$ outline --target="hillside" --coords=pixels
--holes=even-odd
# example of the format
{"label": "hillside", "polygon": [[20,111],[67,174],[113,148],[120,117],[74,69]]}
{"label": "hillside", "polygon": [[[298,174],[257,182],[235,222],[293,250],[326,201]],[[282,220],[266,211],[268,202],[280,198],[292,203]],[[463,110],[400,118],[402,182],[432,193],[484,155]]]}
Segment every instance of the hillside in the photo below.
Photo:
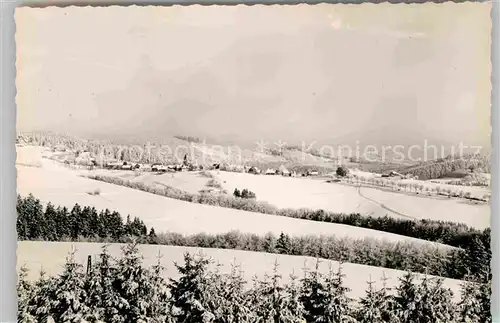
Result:
{"label": "hillside", "polygon": [[381,160],[368,161],[363,159],[357,160],[336,156],[337,151],[321,151],[317,148],[296,145],[285,146],[280,149],[272,148],[277,144],[270,142],[263,147],[253,144],[243,143],[239,145],[232,143],[223,144],[212,139],[210,141],[196,137],[179,135],[159,137],[135,137],[126,136],[109,138],[103,135],[101,139],[82,139],[77,137],[49,132],[24,132],[18,134],[18,143],[66,150],[69,162],[74,162],[74,157],[68,156],[72,153],[89,152],[91,156],[97,159],[113,159],[145,163],[176,163],[182,161],[186,154],[190,161],[199,165],[210,166],[216,163],[226,163],[238,165],[256,166],[262,169],[277,168],[282,165],[297,172],[303,172],[314,169],[324,173],[330,173],[335,170],[339,163],[345,164],[349,167],[368,171],[383,172],[389,169],[400,167],[401,163],[386,162]]}
{"label": "hillside", "polygon": [[430,179],[437,179],[450,176],[454,176],[454,174],[462,174],[462,177],[474,171],[490,173],[491,169],[491,161],[489,156],[483,156],[474,154],[470,154],[462,157],[462,158],[450,156],[444,158],[431,161],[423,162],[413,166],[399,168],[397,171],[403,174],[410,174],[417,175],[419,179],[425,180]]}
{"label": "hillside", "polygon": [[[314,269],[317,259],[310,257],[281,255],[258,252],[253,252],[236,250],[214,249],[168,246],[140,245],[140,251],[144,258],[144,264],[148,267],[157,263],[157,258],[159,251],[163,256],[160,263],[165,267],[165,277],[177,277],[178,273],[175,269],[174,262],[180,262],[185,252],[196,254],[201,252],[223,266],[221,271],[228,272],[232,263],[240,264],[246,281],[250,286],[253,276],[261,278],[267,273],[271,272],[275,262],[278,262],[284,283],[289,282],[289,274],[293,273],[300,277],[304,268]],[[75,259],[78,263],[85,265],[89,254],[94,258],[100,253],[102,244],[95,243],[43,242],[19,241],[18,246],[18,254],[17,267],[19,268],[24,265],[30,270],[29,279],[37,279],[41,268],[49,275],[60,274],[69,252],[74,248],[76,250]],[[343,263],[343,270],[345,274],[345,285],[351,289],[349,296],[356,298],[364,295],[368,280],[379,280],[384,274],[388,279],[388,288],[398,284],[398,278],[403,275],[404,271],[347,263]],[[444,282],[444,286],[451,289],[458,300],[460,296],[460,285],[461,281],[447,278]],[[326,273],[330,264],[336,269],[340,264],[334,261],[322,260],[319,267],[320,271]],[[110,244],[109,251],[112,256],[119,256],[122,244]]]}
{"label": "hillside", "polygon": [[[364,238],[376,238],[394,242],[401,241],[413,241],[418,243],[433,244],[430,242],[389,233],[345,225],[317,222],[217,207],[186,202],[156,195],[125,187],[106,183],[81,177],[77,173],[62,167],[49,160],[44,159],[43,168],[18,166],[18,193],[25,196],[31,193],[45,203],[50,202],[62,206],[71,207],[75,204],[94,206],[98,209],[115,209],[124,216],[129,214],[133,217],[139,217],[149,227],[155,227],[159,232],[168,231],[190,234],[203,232],[208,233],[223,233],[234,230],[250,233],[263,234],[270,232],[277,234],[285,232],[291,235],[305,235],[309,234],[324,235],[335,235],[339,237]],[[100,189],[100,195],[92,195],[88,193]]]}

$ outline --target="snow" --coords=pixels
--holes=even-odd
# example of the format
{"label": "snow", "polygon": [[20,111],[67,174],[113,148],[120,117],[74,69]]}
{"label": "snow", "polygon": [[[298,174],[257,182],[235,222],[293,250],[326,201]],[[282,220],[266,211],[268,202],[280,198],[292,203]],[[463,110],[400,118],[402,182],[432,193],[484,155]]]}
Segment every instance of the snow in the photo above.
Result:
{"label": "snow", "polygon": [[[246,233],[263,234],[271,232],[278,235],[282,232],[292,235],[335,235],[339,237],[350,237],[354,239],[372,238],[385,240],[394,242],[403,241],[431,244],[435,243],[385,232],[345,225],[311,221],[224,208],[181,201],[121,186],[93,180],[79,176],[77,172],[65,168],[49,160],[44,160],[44,167],[40,168],[27,167],[18,165],[18,193],[25,197],[31,193],[45,203],[51,203],[72,208],[76,202],[83,206],[94,206],[97,210],[108,209],[119,212],[124,218],[129,214],[133,217],[137,216],[149,227],[153,226],[157,232],[173,231],[178,233],[191,234],[203,232],[210,233],[223,233],[234,230],[238,230]],[[87,193],[100,189],[100,195],[91,195]]]}
{"label": "snow", "polygon": [[[222,265],[221,271],[229,271],[231,264],[241,265],[246,281],[251,284],[252,276],[263,277],[265,273],[270,273],[276,260],[279,265],[279,270],[283,277],[282,283],[287,282],[291,273],[301,278],[303,274],[303,268],[313,269],[316,263],[316,259],[311,257],[281,255],[265,253],[233,250],[195,248],[187,247],[141,245],[139,249],[144,258],[144,265],[148,267],[157,263],[159,251],[162,256],[161,263],[166,268],[165,277],[176,277],[177,273],[173,262],[182,262],[184,253],[189,252],[195,254],[202,253]],[[55,275],[61,272],[68,253],[74,248],[76,261],[85,266],[89,255],[93,256],[93,262],[100,252],[102,244],[94,243],[40,242],[25,241],[18,243],[18,254],[17,269],[24,265],[29,269],[28,279],[37,279],[41,268],[49,275]],[[398,280],[405,272],[397,270],[347,263],[343,263],[343,271],[346,275],[345,280],[346,286],[351,289],[349,296],[356,298],[364,295],[368,280],[377,281],[376,286],[380,287],[380,279],[384,274],[388,279],[388,287],[392,287],[398,284]],[[461,281],[452,279],[444,279],[444,286],[452,290],[457,301],[460,296],[460,285]],[[334,261],[322,260],[319,267],[321,272],[327,272],[330,264],[335,271],[340,264]],[[110,254],[115,257],[120,255],[120,244],[111,244],[108,249]]]}
{"label": "snow", "polygon": [[306,178],[294,178],[278,176],[258,176],[250,174],[225,172],[221,171],[217,176],[222,180],[224,188],[230,193],[236,188],[241,189],[246,188],[256,193],[257,199],[268,202],[281,208],[299,208],[304,207],[314,209],[322,209],[334,212],[348,213],[357,212],[368,215],[377,216],[383,216],[387,215],[398,218],[427,219],[460,222],[481,229],[489,227],[490,219],[490,205],[484,203],[475,205],[462,199],[441,198],[394,192],[387,189],[364,187],[359,190],[353,185],[331,183],[321,180]]}

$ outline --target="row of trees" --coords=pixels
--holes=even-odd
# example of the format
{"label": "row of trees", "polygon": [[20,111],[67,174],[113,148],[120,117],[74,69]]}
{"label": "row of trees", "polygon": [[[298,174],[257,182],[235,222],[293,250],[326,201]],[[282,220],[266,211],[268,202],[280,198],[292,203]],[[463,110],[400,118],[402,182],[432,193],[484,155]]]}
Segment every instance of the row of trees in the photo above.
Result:
{"label": "row of trees", "polygon": [[[98,211],[94,207],[82,206],[75,204],[71,210],[65,207],[55,206],[49,203],[44,207],[40,201],[31,194],[24,198],[18,195],[16,208],[17,210],[17,232],[19,240],[34,240],[57,241],[71,240],[75,241],[84,238],[109,238],[116,242],[123,241],[129,236],[142,237],[148,237],[147,228],[141,219],[135,217],[132,221],[128,215],[125,224],[122,217],[118,212],[106,210]],[[149,235],[155,235],[154,230],[151,230]]]}
{"label": "row of trees", "polygon": [[382,287],[378,289],[370,279],[364,296],[359,301],[349,297],[349,289],[344,283],[344,274],[340,265],[337,271],[331,267],[327,273],[320,272],[318,264],[311,270],[305,269],[302,278],[291,275],[288,283],[283,285],[277,262],[271,274],[260,278],[254,278],[250,288],[243,276],[242,268],[234,263],[228,273],[223,273],[219,267],[212,267],[212,261],[201,254],[197,255],[185,254],[183,263],[175,263],[178,273],[176,278],[165,279],[159,255],[157,264],[148,269],[144,267],[136,244],[132,243],[125,246],[121,256],[115,261],[104,246],[97,262],[84,272],[82,266],[75,261],[73,253],[69,255],[62,273],[56,277],[47,277],[42,273],[36,282],[27,281],[27,269],[21,268],[18,284],[18,322],[103,322],[116,323],[157,322],[180,323],[301,323],[344,322],[383,323],[428,323],[465,322],[478,323],[491,322],[490,307],[490,285],[463,282],[460,302],[454,303],[452,291],[443,286],[443,280],[425,277],[419,281],[410,272],[399,278],[399,284],[393,289],[387,286],[385,277],[382,278]]}
{"label": "row of trees", "polygon": [[[348,177],[347,182],[351,184],[366,184],[389,188],[395,191],[412,192],[410,193],[433,195],[442,195],[450,197],[464,198],[471,199],[472,197],[471,192],[450,188],[452,187],[428,186],[418,182],[403,182],[381,178],[360,176],[358,177]],[[490,197],[490,194],[486,194],[479,198],[485,201],[489,201]]]}
{"label": "row of trees", "polygon": [[171,187],[165,187],[149,186],[143,183],[110,176],[93,175],[88,178],[144,191],[154,194],[190,202],[204,204],[267,214],[276,215],[315,221],[343,224],[393,233],[425,240],[439,242],[453,246],[468,249],[476,238],[480,240],[486,245],[490,246],[490,229],[480,231],[461,223],[430,220],[416,220],[400,219],[389,217],[376,217],[361,215],[357,213],[346,214],[327,211],[321,209],[313,210],[304,208],[300,209],[281,209],[260,200],[235,198],[233,196],[206,194],[194,194]]}
{"label": "row of trees", "polygon": [[138,238],[144,243],[226,249],[233,249],[294,255],[310,256],[334,260],[388,268],[418,272],[459,279],[470,276],[479,281],[485,281],[489,278],[491,253],[489,246],[478,238],[474,238],[467,249],[448,248],[419,243],[400,242],[393,243],[372,239],[357,240],[348,238],[340,239],[334,236],[312,236],[292,237],[283,233],[279,236],[268,234],[263,236],[234,232],[213,235],[204,233],[187,236],[176,233],[156,233],[153,227],[149,232],[143,222],[137,218],[132,221],[128,218],[124,224],[119,213],[106,210],[98,212],[95,208],[83,207],[77,204],[70,210],[63,207],[55,207],[49,203],[45,210],[39,200],[31,195],[25,198],[18,196],[18,218],[17,223],[19,240],[78,241],[91,241],[124,242],[131,236]]}

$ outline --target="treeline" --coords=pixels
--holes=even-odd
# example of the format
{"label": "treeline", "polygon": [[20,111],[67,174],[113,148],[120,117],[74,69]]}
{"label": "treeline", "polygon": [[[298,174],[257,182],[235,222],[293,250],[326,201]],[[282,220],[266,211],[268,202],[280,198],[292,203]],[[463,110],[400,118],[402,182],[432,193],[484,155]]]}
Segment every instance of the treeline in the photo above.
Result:
{"label": "treeline", "polygon": [[278,236],[270,234],[262,236],[237,232],[231,232],[223,234],[207,234],[203,233],[186,236],[178,233],[156,233],[153,227],[149,232],[142,221],[136,218],[123,224],[120,213],[107,210],[98,212],[95,208],[82,207],[76,204],[71,211],[66,208],[56,207],[49,203],[45,210],[39,200],[30,195],[25,198],[19,196],[17,206],[18,214],[17,227],[19,240],[78,241],[123,242],[132,237],[138,238],[141,243],[226,249],[232,249],[316,257],[333,260],[401,270],[405,270],[458,279],[469,276],[479,281],[486,281],[491,273],[490,266],[491,252],[489,246],[475,238],[468,249],[459,249],[405,242],[394,243],[373,239],[364,239],[338,238],[334,236],[318,236],[310,235],[299,237],[292,237],[283,233]]}
{"label": "treeline", "polygon": [[[115,242],[119,242],[126,241],[127,237],[145,237],[148,235],[147,228],[141,219],[135,217],[132,221],[128,215],[125,224],[121,216],[117,211],[112,212],[107,209],[102,211],[97,211],[94,207],[82,206],[77,204],[70,210],[65,207],[56,207],[50,203],[47,204],[45,209],[40,200],[31,195],[23,198],[18,194],[16,207],[17,211],[17,228],[18,240],[72,241],[76,241],[83,238],[108,238]],[[154,229],[152,233],[154,236]]]}
{"label": "treeline", "polygon": [[364,239],[338,238],[332,235],[328,236],[307,235],[303,236],[292,236],[282,233],[278,236],[271,233],[262,236],[234,231],[221,234],[209,234],[203,233],[188,235],[168,232],[159,234],[155,237],[151,237],[148,241],[152,244],[207,248],[230,249],[301,256],[308,256],[331,260],[421,273],[457,279],[462,279],[470,277],[478,281],[486,281],[490,273],[490,256],[485,247],[479,240],[475,241],[474,247],[468,250],[450,248],[406,242],[390,242],[368,238]]}
{"label": "treeline", "polygon": [[69,255],[62,273],[55,277],[47,277],[42,272],[39,279],[33,282],[27,280],[27,270],[23,267],[20,272],[17,289],[18,299],[18,322],[110,322],[227,323],[231,322],[248,323],[321,323],[325,322],[400,323],[442,323],[461,322],[480,323],[491,322],[490,305],[491,284],[464,282],[461,289],[461,298],[455,304],[452,291],[444,287],[442,279],[425,277],[419,280],[410,272],[399,278],[399,284],[394,288],[388,287],[384,276],[378,289],[370,278],[364,296],[357,301],[349,297],[350,290],[344,283],[345,276],[340,265],[336,271],[331,267],[327,273],[320,272],[318,264],[311,270],[305,269],[301,279],[291,274],[288,284],[283,284],[277,262],[271,274],[259,279],[255,277],[250,288],[244,278],[240,266],[233,264],[229,273],[222,273],[219,267],[213,268],[213,261],[202,255],[184,254],[184,262],[175,264],[179,277],[165,279],[159,255],[157,264],[149,268],[144,267],[136,244],[132,243],[122,248],[122,255],[117,259],[113,259],[105,246],[99,256],[99,260],[84,272],[83,266],[75,261],[73,253]]}
{"label": "treeline", "polygon": [[140,190],[154,194],[185,201],[241,210],[308,220],[348,225],[392,233],[425,240],[438,242],[452,246],[466,249],[470,248],[475,239],[480,239],[485,245],[490,246],[490,228],[481,231],[460,223],[439,221],[423,219],[419,220],[398,219],[386,216],[382,217],[376,217],[361,215],[357,213],[346,214],[327,211],[321,209],[317,210],[305,209],[280,209],[266,202],[253,199],[244,199],[222,194],[198,194],[186,192],[172,187],[153,187],[140,182],[135,182],[117,177],[98,175],[92,175],[87,178]]}
{"label": "treeline", "polygon": [[477,171],[490,173],[491,169],[490,157],[474,154],[463,156],[450,156],[433,161],[429,161],[413,166],[402,168],[397,171],[404,174],[410,173],[417,176],[421,180],[436,179],[447,176],[449,174],[458,171],[464,171],[464,170],[472,172]]}

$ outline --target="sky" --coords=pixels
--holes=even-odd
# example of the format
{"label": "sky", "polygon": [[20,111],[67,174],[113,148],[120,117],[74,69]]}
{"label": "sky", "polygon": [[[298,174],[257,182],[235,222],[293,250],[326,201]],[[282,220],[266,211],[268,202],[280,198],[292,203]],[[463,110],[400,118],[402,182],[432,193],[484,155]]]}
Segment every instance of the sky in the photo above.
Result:
{"label": "sky", "polygon": [[82,136],[134,137],[188,135],[235,141],[269,140],[335,142],[358,140],[372,144],[409,144],[423,140],[490,145],[490,61],[491,3],[391,5],[386,3],[354,5],[232,6],[114,7],[20,8],[16,9],[17,79],[17,126],[19,131],[49,130]]}

